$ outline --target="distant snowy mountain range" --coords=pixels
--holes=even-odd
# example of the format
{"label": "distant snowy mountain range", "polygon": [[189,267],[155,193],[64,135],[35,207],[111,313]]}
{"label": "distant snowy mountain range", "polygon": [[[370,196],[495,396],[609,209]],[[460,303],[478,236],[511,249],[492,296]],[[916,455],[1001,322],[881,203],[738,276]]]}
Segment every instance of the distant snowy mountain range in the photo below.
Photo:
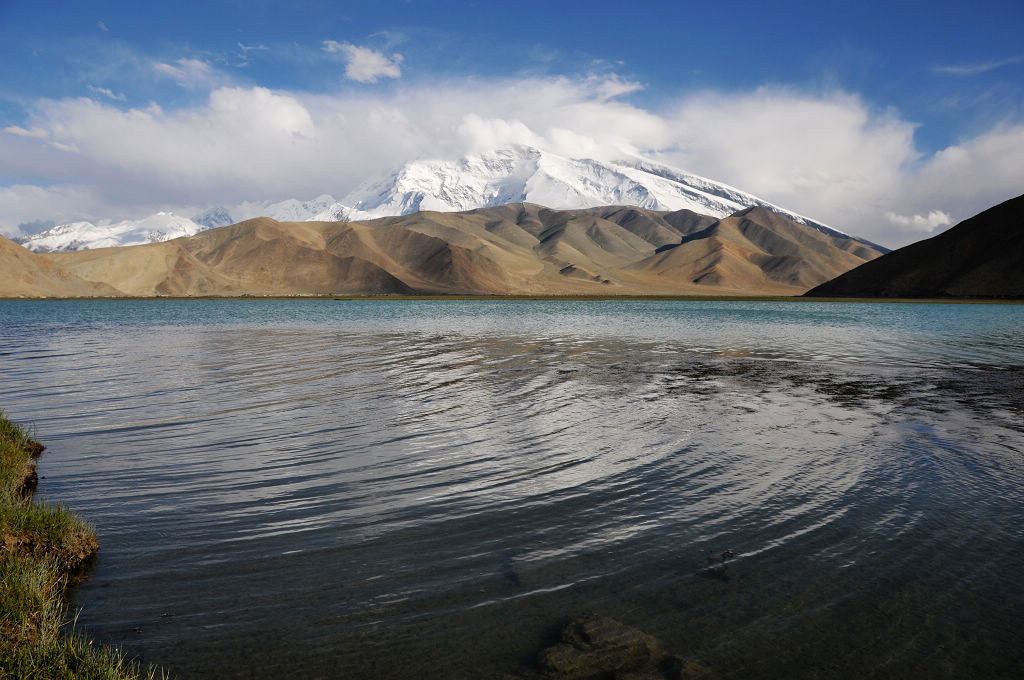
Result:
{"label": "distant snowy mountain range", "polygon": [[312,221],[361,221],[379,217],[403,215],[425,210],[455,212],[524,201],[558,209],[573,209],[612,205],[628,205],[660,211],[690,210],[720,219],[748,207],[760,206],[828,234],[847,236],[837,230],[724,184],[638,157],[609,162],[562,156],[528,146],[516,145],[451,161],[414,161],[379,180],[365,183],[338,201],[326,193],[308,201],[248,202],[232,207],[214,207],[190,219],[166,212],[113,224],[78,222],[63,224],[19,240],[25,247],[37,252],[77,250],[165,241],[264,215],[281,222]]}

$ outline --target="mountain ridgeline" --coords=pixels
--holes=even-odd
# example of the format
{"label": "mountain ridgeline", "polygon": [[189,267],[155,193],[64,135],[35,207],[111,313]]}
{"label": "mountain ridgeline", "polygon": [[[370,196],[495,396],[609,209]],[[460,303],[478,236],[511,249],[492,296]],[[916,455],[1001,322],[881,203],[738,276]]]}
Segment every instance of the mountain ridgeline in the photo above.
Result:
{"label": "mountain ridgeline", "polygon": [[487,152],[464,156],[456,160],[416,160],[352,190],[340,203],[326,193],[306,201],[292,199],[276,202],[247,202],[232,207],[218,206],[189,218],[162,211],[146,218],[113,222],[107,220],[70,222],[23,238],[21,243],[34,252],[77,250],[165,241],[262,216],[282,222],[317,221],[364,221],[382,217],[406,215],[421,211],[458,212],[513,203],[534,203],[565,211],[607,205],[631,205],[655,211],[689,210],[721,219],[745,208],[760,206],[831,235],[846,236],[834,229],[733,187],[638,157],[609,161],[568,157],[519,144]]}
{"label": "mountain ridgeline", "polygon": [[1,251],[6,275],[0,279],[0,296],[209,296],[422,294],[648,295],[797,295],[882,254],[870,243],[803,224],[763,207],[746,208],[722,219],[683,209],[669,212],[618,206],[558,211],[525,202],[459,212],[424,212],[357,222],[283,222],[261,217],[167,241],[124,247],[34,254],[6,240]]}
{"label": "mountain ridgeline", "polygon": [[927,298],[960,297],[1003,298],[1024,298],[1024,195],[1004,202],[958,224],[937,236],[904,247],[858,267],[809,291],[806,295],[814,297],[870,297]]}

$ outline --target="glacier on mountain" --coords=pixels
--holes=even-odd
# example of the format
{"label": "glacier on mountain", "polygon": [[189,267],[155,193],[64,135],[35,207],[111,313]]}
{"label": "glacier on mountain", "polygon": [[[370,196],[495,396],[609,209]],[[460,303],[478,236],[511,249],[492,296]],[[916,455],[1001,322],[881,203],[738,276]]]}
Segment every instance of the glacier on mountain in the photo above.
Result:
{"label": "glacier on mountain", "polygon": [[[417,160],[376,180],[364,183],[338,201],[326,193],[308,201],[248,202],[229,208],[218,205],[188,220],[164,212],[141,220],[101,226],[86,222],[63,224],[21,241],[28,248],[35,251],[72,250],[166,240],[264,215],[282,222],[309,221],[359,221],[426,210],[453,212],[525,201],[556,209],[573,209],[612,205],[629,205],[659,211],[687,210],[719,218],[749,207],[760,206],[824,232],[843,237],[847,234],[727,185],[636,156],[609,161],[563,156],[529,146],[515,145],[484,153],[467,155],[457,160]],[[167,223],[163,229],[149,226]]]}

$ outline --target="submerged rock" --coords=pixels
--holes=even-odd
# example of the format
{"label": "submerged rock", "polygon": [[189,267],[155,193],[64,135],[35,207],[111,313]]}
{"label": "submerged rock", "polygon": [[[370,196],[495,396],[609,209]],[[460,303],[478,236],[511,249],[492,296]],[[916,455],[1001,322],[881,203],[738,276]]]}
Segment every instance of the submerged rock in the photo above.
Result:
{"label": "submerged rock", "polygon": [[646,633],[604,616],[589,615],[571,621],[562,631],[559,642],[543,651],[539,657],[539,675],[552,680],[670,680],[703,677],[696,667],[665,651],[657,639]]}

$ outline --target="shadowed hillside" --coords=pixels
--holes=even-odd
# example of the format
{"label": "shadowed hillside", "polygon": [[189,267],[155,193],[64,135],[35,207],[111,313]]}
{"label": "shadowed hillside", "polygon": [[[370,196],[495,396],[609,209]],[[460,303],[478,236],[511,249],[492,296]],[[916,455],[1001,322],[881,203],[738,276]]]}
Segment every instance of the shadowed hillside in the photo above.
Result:
{"label": "shadowed hillside", "polygon": [[932,238],[909,245],[863,265],[809,291],[807,296],[830,297],[994,297],[1024,298],[1024,196],[1019,196],[987,210]]}
{"label": "shadowed hillside", "polygon": [[[199,296],[377,294],[520,294],[563,295],[712,294],[795,295],[881,254],[872,245],[796,223],[764,208],[751,208],[721,220],[688,211],[664,212],[617,206],[579,210],[554,210],[531,204],[518,203],[457,213],[425,212],[361,222],[279,222],[265,217],[165,242],[127,247],[31,255],[38,264],[80,282],[81,295],[105,294],[100,289],[135,296]],[[67,295],[60,289],[39,289],[38,295]]]}

